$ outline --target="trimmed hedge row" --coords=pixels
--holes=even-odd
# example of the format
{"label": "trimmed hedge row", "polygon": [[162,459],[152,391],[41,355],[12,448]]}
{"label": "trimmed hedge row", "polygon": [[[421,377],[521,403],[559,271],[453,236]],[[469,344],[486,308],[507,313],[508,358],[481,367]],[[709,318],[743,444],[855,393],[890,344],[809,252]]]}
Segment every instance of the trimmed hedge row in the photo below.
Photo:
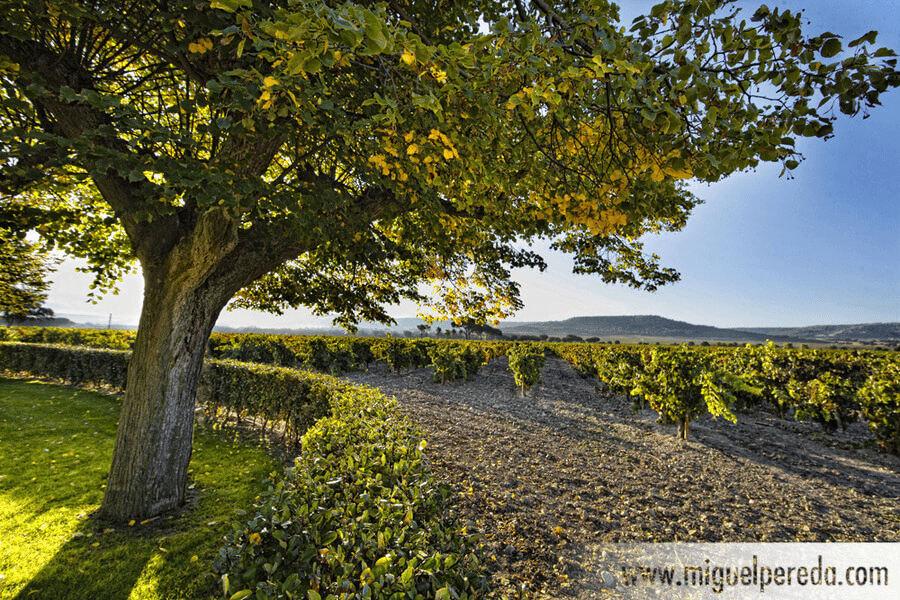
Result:
{"label": "trimmed hedge row", "polygon": [[326,375],[278,367],[227,360],[206,360],[197,401],[212,418],[233,413],[240,420],[244,417],[251,416],[262,420],[263,430],[276,422],[284,424],[286,440],[289,444],[297,444],[305,431],[318,420],[327,414],[334,395],[353,389],[352,385]]}
{"label": "trimmed hedge row", "polygon": [[337,598],[470,599],[483,597],[488,592],[474,537],[448,519],[447,506],[450,490],[436,483],[424,455],[425,443],[400,412],[394,399],[388,400],[375,390],[350,386],[332,395],[331,416],[319,420],[303,437],[301,454],[279,483],[272,482],[255,507],[255,515],[226,536],[226,542],[214,564],[226,598]]}
{"label": "trimmed hedge row", "polygon": [[[207,344],[207,358],[231,360],[313,370],[334,375],[355,370],[365,370],[373,362],[383,362],[396,372],[406,369],[434,366],[441,372],[435,375],[436,380],[445,381],[468,378],[477,373],[482,365],[506,354],[511,344],[507,342],[492,342],[425,339],[334,337],[255,334],[230,334],[214,333]],[[128,350],[134,341],[137,332],[122,330],[74,329],[54,327],[0,327],[0,341],[13,341],[42,344],[59,344]]]}
{"label": "trimmed hedge row", "polygon": [[470,342],[429,339],[283,336],[259,334],[214,334],[209,341],[209,357],[296,367],[302,367],[332,374],[365,369],[374,361],[385,362],[393,371],[436,365],[432,357],[438,355],[443,360],[458,351],[466,370],[465,376],[456,365],[448,370],[457,373],[456,377],[437,377],[445,381],[472,376],[484,364],[505,354],[511,344],[504,342]]}
{"label": "trimmed hedge row", "polygon": [[129,352],[109,349],[12,342],[2,342],[0,346],[0,371],[15,373],[27,373],[32,376],[49,378],[63,381],[74,385],[89,384],[109,387],[121,391],[125,390]]}
{"label": "trimmed hedge row", "polygon": [[15,326],[17,327],[0,327],[0,341],[16,341],[26,343],[51,344],[62,344],[70,346],[84,346],[120,350],[127,350],[131,348],[136,336],[136,332],[132,330],[90,329],[84,329],[52,327]]}
{"label": "trimmed hedge row", "polygon": [[[297,443],[305,430],[328,412],[331,397],[336,393],[346,391],[350,384],[324,375],[277,367],[232,361],[206,360],[201,378],[198,401],[212,418],[233,413],[239,418],[253,417],[262,419],[265,428],[276,422],[283,423],[288,443]],[[77,385],[82,384],[102,385],[120,391],[125,391],[129,352],[94,348],[11,342],[0,343],[0,371],[50,378]]]}

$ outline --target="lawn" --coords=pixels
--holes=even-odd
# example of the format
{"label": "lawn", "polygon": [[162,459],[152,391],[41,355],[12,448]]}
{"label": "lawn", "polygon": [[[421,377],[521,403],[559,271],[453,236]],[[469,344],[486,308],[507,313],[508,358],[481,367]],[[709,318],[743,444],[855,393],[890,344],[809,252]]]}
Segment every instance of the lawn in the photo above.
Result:
{"label": "lawn", "polygon": [[281,467],[261,447],[238,440],[234,431],[199,429],[195,432],[188,506],[178,514],[146,522],[115,526],[100,522],[93,515],[100,503],[113,449],[120,402],[116,397],[39,382],[0,378],[0,600],[15,598],[42,599],[192,599],[220,597],[218,584],[209,567],[231,525],[251,504],[262,487],[262,482]]}

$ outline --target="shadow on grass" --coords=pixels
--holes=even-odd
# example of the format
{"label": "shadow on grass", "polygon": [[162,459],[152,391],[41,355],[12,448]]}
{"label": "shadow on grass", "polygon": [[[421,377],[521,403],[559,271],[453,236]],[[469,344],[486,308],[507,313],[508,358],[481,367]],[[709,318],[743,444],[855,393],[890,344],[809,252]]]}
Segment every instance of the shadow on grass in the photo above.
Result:
{"label": "shadow on grass", "polygon": [[99,506],[111,456],[119,403],[109,396],[42,383],[0,379],[0,590],[0,599],[57,600],[166,600],[215,598],[218,586],[211,573],[211,564],[238,508],[249,508],[267,476],[280,470],[278,462],[232,432],[199,429],[195,432],[188,505],[176,513],[142,523],[111,525],[90,516]]}
{"label": "shadow on grass", "polygon": [[102,523],[91,519],[68,541],[62,545],[48,562],[13,596],[17,600],[99,600],[216,598],[217,584],[210,572],[210,565],[218,542],[210,544],[210,539],[221,539],[223,526],[210,527],[207,536],[198,537],[189,515],[171,519],[172,528],[165,521],[156,527],[104,529]]}
{"label": "shadow on grass", "polygon": [[154,549],[149,543],[135,549],[135,544],[123,544],[116,540],[122,535],[96,533],[89,528],[77,532],[73,539],[62,546],[53,557],[15,596],[16,600],[63,599],[71,600],[90,599],[127,600],[154,553]]}

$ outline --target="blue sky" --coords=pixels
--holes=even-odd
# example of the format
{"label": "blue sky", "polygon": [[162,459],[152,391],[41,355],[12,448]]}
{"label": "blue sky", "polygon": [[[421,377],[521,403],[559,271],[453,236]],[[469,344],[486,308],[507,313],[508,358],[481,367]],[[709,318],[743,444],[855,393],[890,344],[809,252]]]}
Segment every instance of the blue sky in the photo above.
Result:
{"label": "blue sky", "polygon": [[[790,179],[779,178],[780,166],[766,165],[753,172],[739,174],[711,186],[696,186],[695,193],[704,199],[683,231],[645,239],[647,249],[660,255],[664,265],[678,269],[683,279],[652,294],[604,284],[596,278],[572,275],[570,258],[548,255],[550,267],[546,272],[516,271],[514,277],[521,285],[525,307],[514,320],[554,320],[583,315],[622,315],[653,314],[694,323],[718,326],[789,326],[900,321],[900,89],[887,94],[869,118],[840,119],[830,141],[804,140],[797,146],[807,158]],[[873,28],[879,31],[878,43],[900,51],[900,1],[794,0],[767,3],[769,7],[805,8],[809,32],[832,31],[851,41]],[[76,315],[103,324],[112,313],[114,323],[137,324],[143,284],[139,274],[124,280],[119,296],[109,296],[95,306],[85,302],[91,277],[75,272],[71,260],[56,272],[47,305],[59,314]],[[223,312],[218,324],[230,326],[293,327],[323,322],[303,310],[280,317],[246,311]],[[622,13],[631,17],[652,2],[625,2]],[[415,316],[416,307],[404,305],[391,312],[396,317]],[[759,2],[743,2],[747,19]]]}

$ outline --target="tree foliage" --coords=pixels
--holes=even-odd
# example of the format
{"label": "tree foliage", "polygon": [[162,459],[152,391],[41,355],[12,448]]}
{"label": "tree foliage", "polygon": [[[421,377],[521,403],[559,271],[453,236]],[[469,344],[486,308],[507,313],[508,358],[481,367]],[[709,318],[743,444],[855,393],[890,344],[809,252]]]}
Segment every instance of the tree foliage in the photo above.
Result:
{"label": "tree foliage", "polygon": [[0,312],[7,324],[23,324],[29,321],[53,317],[53,311],[43,306],[51,282],[47,278],[48,274],[54,270],[55,261],[40,251],[36,245],[7,231],[0,229]]}

